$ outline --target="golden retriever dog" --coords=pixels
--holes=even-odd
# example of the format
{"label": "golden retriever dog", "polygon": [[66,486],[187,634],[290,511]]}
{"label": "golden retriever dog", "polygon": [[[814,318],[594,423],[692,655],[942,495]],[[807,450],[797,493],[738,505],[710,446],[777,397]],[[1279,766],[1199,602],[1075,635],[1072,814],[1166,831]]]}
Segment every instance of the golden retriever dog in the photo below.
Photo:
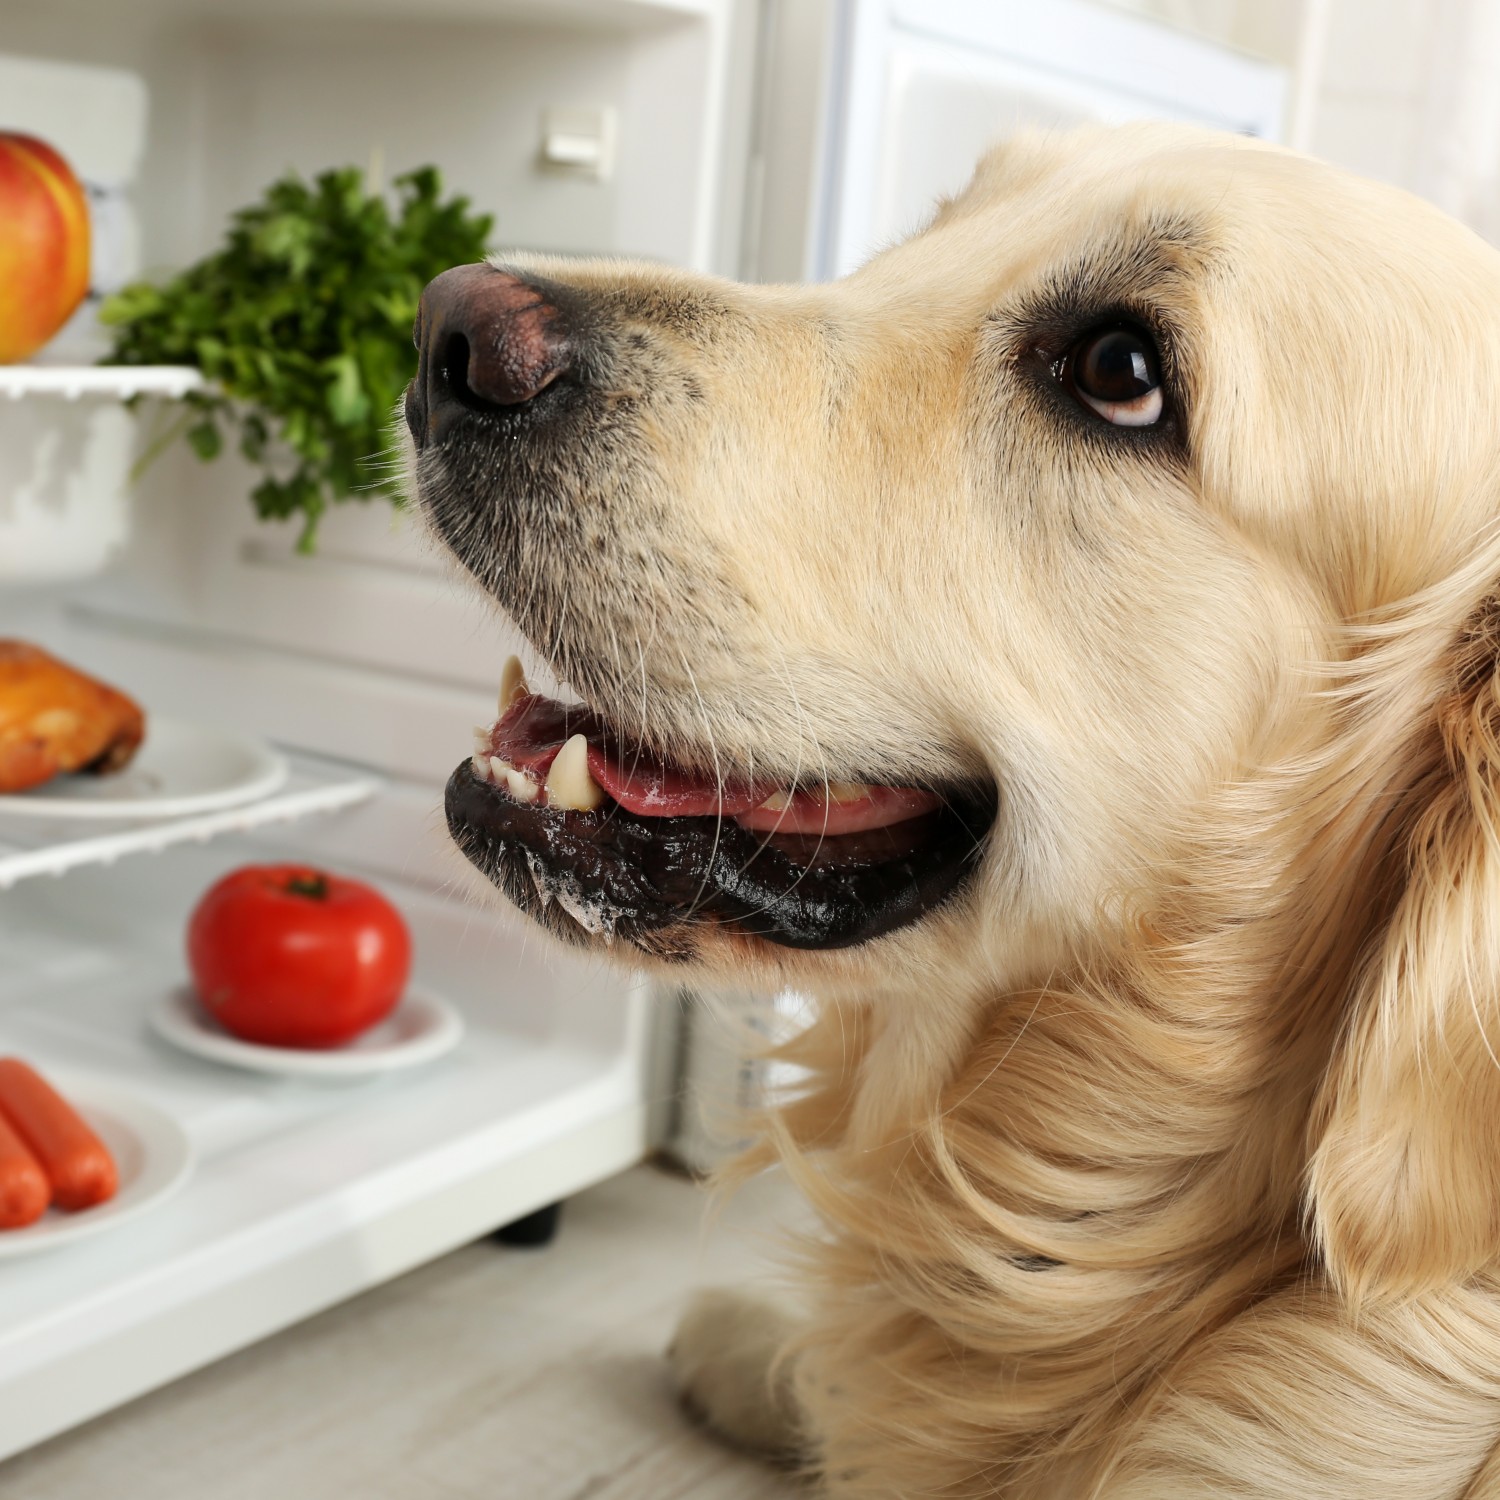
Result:
{"label": "golden retriever dog", "polygon": [[1480,1500],[1500,1493],[1500,254],[1420,202],[1282,150],[1156,125],[1013,140],[917,233],[831,286],[743,286],[645,264],[521,258],[446,272],[425,293],[407,413],[414,489],[435,531],[582,701],[564,707],[507,673],[501,713],[448,783],[449,827],[469,860],[555,935],[673,975],[798,988],[820,1016],[790,1049],[807,1081],[768,1118],[750,1164],[781,1160],[824,1225],[807,1252],[808,1315],[795,1321],[741,1292],[713,1294],[689,1311],[672,1356],[687,1399],[729,1438],[795,1455],[829,1496],[1128,1500]]}

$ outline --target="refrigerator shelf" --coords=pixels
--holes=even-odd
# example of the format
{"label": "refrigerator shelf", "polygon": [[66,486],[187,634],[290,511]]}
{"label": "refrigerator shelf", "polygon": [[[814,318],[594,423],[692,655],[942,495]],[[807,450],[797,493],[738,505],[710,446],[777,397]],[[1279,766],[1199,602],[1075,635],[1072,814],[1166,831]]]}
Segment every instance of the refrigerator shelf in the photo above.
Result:
{"label": "refrigerator shelf", "polygon": [[[0,1459],[632,1165],[650,1149],[646,987],[631,975],[605,976],[548,951],[509,913],[483,911],[448,894],[355,866],[401,908],[413,933],[415,984],[442,996],[465,1016],[465,1039],[448,1055],[417,1069],[356,1082],[326,1083],[246,1072],[182,1053],[153,1035],[146,1018],[159,995],[184,983],[183,927],[200,893],[235,865],[300,855],[275,829],[131,867],[83,869],[66,882],[28,882],[0,903],[0,1052],[25,1057],[42,1070],[127,1091],[174,1118],[190,1140],[198,1165],[172,1199],[109,1232],[7,1263],[0,1281]],[[382,797],[323,826],[322,834],[379,816]]]}
{"label": "refrigerator shelf", "polygon": [[46,875],[59,876],[86,865],[109,865],[132,853],[157,853],[174,845],[206,842],[213,838],[353,806],[371,798],[382,785],[377,777],[307,755],[290,754],[291,774],[280,790],[261,799],[225,809],[191,815],[144,820],[127,825],[22,819],[0,815],[0,892],[22,881]]}
{"label": "refrigerator shelf", "polygon": [[[345,24],[375,16],[384,21],[461,22],[473,26],[489,24],[498,28],[531,25],[564,27],[582,35],[652,31],[675,22],[690,21],[714,14],[721,0],[382,0],[376,5],[367,0],[265,0],[250,13],[234,0],[140,0],[132,8],[138,23],[181,25],[229,20],[264,25],[323,20]],[[117,0],[81,0],[69,14],[115,19]]]}
{"label": "refrigerator shelf", "polygon": [[45,396],[74,401],[89,397],[124,400],[139,396],[156,396],[176,400],[206,384],[199,370],[185,366],[120,366],[41,364],[0,365],[0,395],[16,401],[29,396]]}

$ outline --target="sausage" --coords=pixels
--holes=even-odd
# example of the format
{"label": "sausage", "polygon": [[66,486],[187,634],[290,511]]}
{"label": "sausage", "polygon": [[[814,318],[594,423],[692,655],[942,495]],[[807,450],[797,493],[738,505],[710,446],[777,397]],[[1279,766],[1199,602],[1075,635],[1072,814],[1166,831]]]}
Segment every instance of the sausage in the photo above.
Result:
{"label": "sausage", "polygon": [[20,1228],[37,1221],[48,1207],[52,1196],[51,1188],[41,1166],[9,1123],[0,1116],[0,1229]]}
{"label": "sausage", "polygon": [[17,1058],[0,1058],[0,1111],[35,1156],[51,1185],[52,1201],[60,1208],[71,1211],[92,1207],[113,1197],[117,1188],[116,1164],[105,1146],[72,1107],[31,1067]]}

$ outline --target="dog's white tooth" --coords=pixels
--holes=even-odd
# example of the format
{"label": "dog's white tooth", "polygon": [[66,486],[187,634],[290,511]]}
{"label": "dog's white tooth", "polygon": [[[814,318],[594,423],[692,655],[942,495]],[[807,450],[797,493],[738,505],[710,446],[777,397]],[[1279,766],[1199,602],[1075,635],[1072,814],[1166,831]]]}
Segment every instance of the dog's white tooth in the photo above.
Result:
{"label": "dog's white tooth", "polygon": [[488,757],[491,749],[491,730],[487,727],[475,726],[473,733],[474,754]]}
{"label": "dog's white tooth", "polygon": [[791,803],[791,792],[777,791],[768,796],[760,806],[761,810],[780,812],[787,810]]}
{"label": "dog's white tooth", "polygon": [[586,736],[579,732],[566,741],[554,760],[545,782],[549,805],[569,810],[590,811],[598,807],[604,799],[604,793],[589,771],[587,756],[588,744]]}
{"label": "dog's white tooth", "polygon": [[827,785],[828,798],[836,803],[847,804],[862,800],[871,794],[872,789],[868,784],[839,781],[830,781]]}
{"label": "dog's white tooth", "polygon": [[491,772],[488,757],[476,752],[471,758],[471,765],[476,775],[482,780],[491,780]]}
{"label": "dog's white tooth", "polygon": [[515,767],[501,757],[490,755],[486,762],[489,778],[498,786],[508,791],[512,798],[523,803],[535,802],[542,790],[529,775]]}
{"label": "dog's white tooth", "polygon": [[516,699],[530,691],[525,679],[521,662],[517,656],[511,655],[506,661],[502,670],[498,700],[500,713],[502,717]]}
{"label": "dog's white tooth", "polygon": [[506,771],[505,782],[511,796],[516,800],[523,803],[531,803],[537,800],[541,789],[527,774],[519,770],[512,768]]}

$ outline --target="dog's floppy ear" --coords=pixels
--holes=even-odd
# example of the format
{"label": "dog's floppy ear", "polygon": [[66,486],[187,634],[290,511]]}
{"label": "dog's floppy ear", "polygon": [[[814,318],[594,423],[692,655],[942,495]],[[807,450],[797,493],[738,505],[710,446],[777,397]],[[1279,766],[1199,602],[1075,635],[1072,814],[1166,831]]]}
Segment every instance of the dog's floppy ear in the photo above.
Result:
{"label": "dog's floppy ear", "polygon": [[1315,1115],[1316,1144],[1309,1183],[1316,1238],[1334,1283],[1352,1300],[1404,1298],[1464,1277],[1500,1258],[1500,679],[1500,596],[1490,596],[1472,618],[1451,659],[1428,754],[1419,756],[1395,853],[1401,865],[1391,913],[1378,934]]}

